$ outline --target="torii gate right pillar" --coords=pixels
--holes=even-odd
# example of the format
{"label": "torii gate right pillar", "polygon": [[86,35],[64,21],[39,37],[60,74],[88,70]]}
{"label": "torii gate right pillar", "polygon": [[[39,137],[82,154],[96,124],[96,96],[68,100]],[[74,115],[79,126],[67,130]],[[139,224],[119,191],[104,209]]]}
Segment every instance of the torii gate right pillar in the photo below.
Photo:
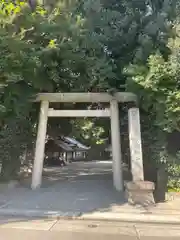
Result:
{"label": "torii gate right pillar", "polygon": [[123,175],[122,164],[121,143],[120,136],[120,130],[119,115],[119,111],[118,104],[117,100],[112,100],[110,103],[110,111],[111,133],[111,137],[112,153],[112,157],[113,163],[112,161],[113,177],[113,182],[115,189],[119,191],[123,191],[123,178],[122,173]]}

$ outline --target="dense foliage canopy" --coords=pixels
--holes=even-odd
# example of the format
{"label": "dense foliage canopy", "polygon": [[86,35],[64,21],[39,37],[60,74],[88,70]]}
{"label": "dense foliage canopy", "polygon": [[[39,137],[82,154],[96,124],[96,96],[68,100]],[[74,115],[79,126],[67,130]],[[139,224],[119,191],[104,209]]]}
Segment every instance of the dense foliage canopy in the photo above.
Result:
{"label": "dense foliage canopy", "polygon": [[[16,166],[20,156],[29,143],[33,143],[33,138],[36,129],[38,108],[29,101],[37,92],[63,92],[110,91],[132,91],[138,95],[142,118],[142,131],[144,148],[149,145],[147,160],[150,156],[157,162],[168,160],[166,148],[167,144],[166,138],[167,134],[179,129],[180,123],[179,63],[179,21],[178,17],[179,7],[179,0],[169,0],[93,0],[67,1],[63,0],[51,1],[22,1],[18,0],[14,1],[3,0],[0,4],[0,118],[0,132],[1,136],[0,143],[1,158],[3,166]],[[94,122],[74,121],[75,130],[82,130],[82,135],[86,135],[83,129],[88,129],[90,135],[100,142],[100,135],[109,131],[106,122],[104,128],[94,127]],[[13,167],[4,175],[8,176],[17,170]],[[52,125],[59,128],[59,124],[55,120]],[[72,130],[70,122],[67,128]]]}

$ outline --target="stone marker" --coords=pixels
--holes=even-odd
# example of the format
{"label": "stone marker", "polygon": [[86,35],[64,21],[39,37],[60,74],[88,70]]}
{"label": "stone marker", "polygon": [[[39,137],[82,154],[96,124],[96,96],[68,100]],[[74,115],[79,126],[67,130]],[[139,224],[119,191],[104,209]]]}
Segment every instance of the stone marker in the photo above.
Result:
{"label": "stone marker", "polygon": [[126,196],[130,204],[139,204],[145,206],[154,204],[154,198],[153,193],[155,186],[154,188],[154,183],[145,181],[144,180],[143,160],[142,151],[141,137],[140,122],[139,109],[134,107],[135,108],[130,108],[128,111],[128,117],[129,123],[128,121],[129,129],[129,140],[130,150],[131,162],[132,182],[129,182],[125,183],[126,192]]}
{"label": "stone marker", "polygon": [[141,137],[140,122],[139,109],[137,108],[130,108],[128,112],[128,116],[129,134],[129,142],[130,148],[131,164],[131,168],[133,181],[140,181],[144,180],[143,163],[142,150],[141,141]]}

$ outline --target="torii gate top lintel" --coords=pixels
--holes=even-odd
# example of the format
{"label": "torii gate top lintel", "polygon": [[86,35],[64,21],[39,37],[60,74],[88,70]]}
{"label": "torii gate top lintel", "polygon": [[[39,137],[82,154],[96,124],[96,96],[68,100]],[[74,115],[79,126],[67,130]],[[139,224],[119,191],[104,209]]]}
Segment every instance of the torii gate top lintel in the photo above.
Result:
{"label": "torii gate top lintel", "polygon": [[109,102],[113,100],[115,100],[118,102],[137,102],[137,97],[135,94],[128,92],[118,92],[113,95],[103,92],[98,93],[90,92],[86,92],[82,93],[83,92],[79,93],[39,93],[35,99],[36,102],[42,101],[55,102],[69,102],[67,103],[74,102]]}

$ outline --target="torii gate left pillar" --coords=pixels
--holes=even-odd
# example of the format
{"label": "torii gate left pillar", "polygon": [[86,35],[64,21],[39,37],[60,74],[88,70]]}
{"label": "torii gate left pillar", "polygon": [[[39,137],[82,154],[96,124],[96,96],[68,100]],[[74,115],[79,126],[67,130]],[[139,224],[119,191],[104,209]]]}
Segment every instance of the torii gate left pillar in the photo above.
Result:
{"label": "torii gate left pillar", "polygon": [[41,102],[40,111],[39,120],[37,137],[36,144],[35,153],[33,170],[32,179],[32,189],[35,189],[40,187],[41,185],[43,168],[44,156],[45,144],[47,127],[48,115],[49,106],[49,102],[47,101],[43,101]]}

